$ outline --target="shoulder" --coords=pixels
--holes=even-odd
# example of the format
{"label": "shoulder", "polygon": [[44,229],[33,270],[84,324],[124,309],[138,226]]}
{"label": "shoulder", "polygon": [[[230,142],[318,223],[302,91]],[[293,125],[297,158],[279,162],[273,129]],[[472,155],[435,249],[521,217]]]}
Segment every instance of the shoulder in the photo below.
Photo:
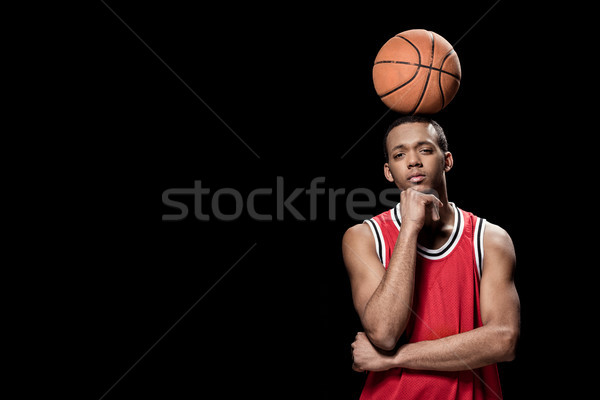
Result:
{"label": "shoulder", "polygon": [[483,240],[484,252],[484,266],[483,271],[489,271],[495,271],[505,276],[511,276],[514,270],[516,262],[516,256],[514,246],[511,238],[507,231],[499,226],[488,222],[486,223]]}
{"label": "shoulder", "polygon": [[365,260],[374,257],[378,259],[375,247],[375,240],[372,232],[365,222],[361,224],[357,224],[349,228],[345,233],[342,242],[342,252],[347,268],[349,268],[353,265],[358,265],[363,264]]}
{"label": "shoulder", "polygon": [[377,254],[375,246],[375,240],[372,232],[365,222],[353,226],[346,230],[342,242],[342,253],[344,262],[349,275],[353,291],[362,290],[358,288],[370,288],[374,290],[373,286],[378,284],[385,270]]}
{"label": "shoulder", "polygon": [[343,245],[346,244],[370,243],[374,243],[374,239],[370,229],[365,223],[360,223],[348,228],[344,234],[343,239]]}
{"label": "shoulder", "polygon": [[512,240],[508,232],[501,227],[495,224],[486,221],[484,235],[484,248],[486,251],[489,250],[501,251],[507,253],[514,253],[514,248]]}

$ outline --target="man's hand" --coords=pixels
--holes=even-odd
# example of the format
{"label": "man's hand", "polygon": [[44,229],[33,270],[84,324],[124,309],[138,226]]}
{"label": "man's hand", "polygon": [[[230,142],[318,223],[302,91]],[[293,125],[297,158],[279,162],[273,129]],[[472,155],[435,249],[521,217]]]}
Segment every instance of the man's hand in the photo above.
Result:
{"label": "man's hand", "polygon": [[373,371],[380,371],[387,370],[393,367],[394,355],[390,352],[384,352],[374,347],[364,332],[358,332],[351,346],[352,350],[353,363],[352,367],[356,372]]}
{"label": "man's hand", "polygon": [[428,216],[432,221],[436,221],[440,220],[439,209],[443,204],[435,195],[423,193],[410,188],[401,192],[400,199],[401,220],[402,220],[403,227],[410,227],[416,230],[417,232],[421,230]]}

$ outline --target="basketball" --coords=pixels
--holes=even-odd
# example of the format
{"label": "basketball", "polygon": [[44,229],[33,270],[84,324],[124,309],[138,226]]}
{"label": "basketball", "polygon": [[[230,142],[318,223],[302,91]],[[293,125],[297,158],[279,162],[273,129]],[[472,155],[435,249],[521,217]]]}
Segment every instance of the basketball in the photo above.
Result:
{"label": "basketball", "polygon": [[386,106],[395,111],[404,114],[435,114],[448,105],[457,93],[461,78],[461,69],[458,56],[449,42],[438,34],[422,29],[414,29],[402,32],[389,39],[381,48],[376,57],[373,68],[373,81],[376,92]]}

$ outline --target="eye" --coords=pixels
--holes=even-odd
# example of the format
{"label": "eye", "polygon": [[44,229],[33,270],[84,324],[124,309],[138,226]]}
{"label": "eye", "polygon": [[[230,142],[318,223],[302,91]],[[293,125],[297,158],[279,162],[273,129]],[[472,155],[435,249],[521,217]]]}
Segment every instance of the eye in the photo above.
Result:
{"label": "eye", "polygon": [[397,159],[402,157],[403,155],[404,157],[404,153],[398,153],[392,157],[395,159]]}
{"label": "eye", "polygon": [[433,150],[429,148],[428,148],[421,149],[421,152],[427,154],[432,154],[433,152]]}

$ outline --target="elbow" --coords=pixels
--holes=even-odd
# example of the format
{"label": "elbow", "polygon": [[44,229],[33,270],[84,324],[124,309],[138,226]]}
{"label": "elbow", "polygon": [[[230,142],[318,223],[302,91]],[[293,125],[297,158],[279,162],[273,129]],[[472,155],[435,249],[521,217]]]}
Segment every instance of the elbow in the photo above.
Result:
{"label": "elbow", "polygon": [[500,330],[499,334],[498,347],[498,362],[508,362],[513,361],[516,357],[516,351],[519,335],[518,330],[505,328]]}
{"label": "elbow", "polygon": [[399,338],[394,335],[390,333],[378,332],[366,332],[367,336],[373,345],[378,348],[385,351],[391,351],[395,348]]}
{"label": "elbow", "polygon": [[378,348],[385,351],[390,351],[394,350],[395,347],[397,342],[395,339],[391,338],[383,338],[383,339],[371,342]]}

